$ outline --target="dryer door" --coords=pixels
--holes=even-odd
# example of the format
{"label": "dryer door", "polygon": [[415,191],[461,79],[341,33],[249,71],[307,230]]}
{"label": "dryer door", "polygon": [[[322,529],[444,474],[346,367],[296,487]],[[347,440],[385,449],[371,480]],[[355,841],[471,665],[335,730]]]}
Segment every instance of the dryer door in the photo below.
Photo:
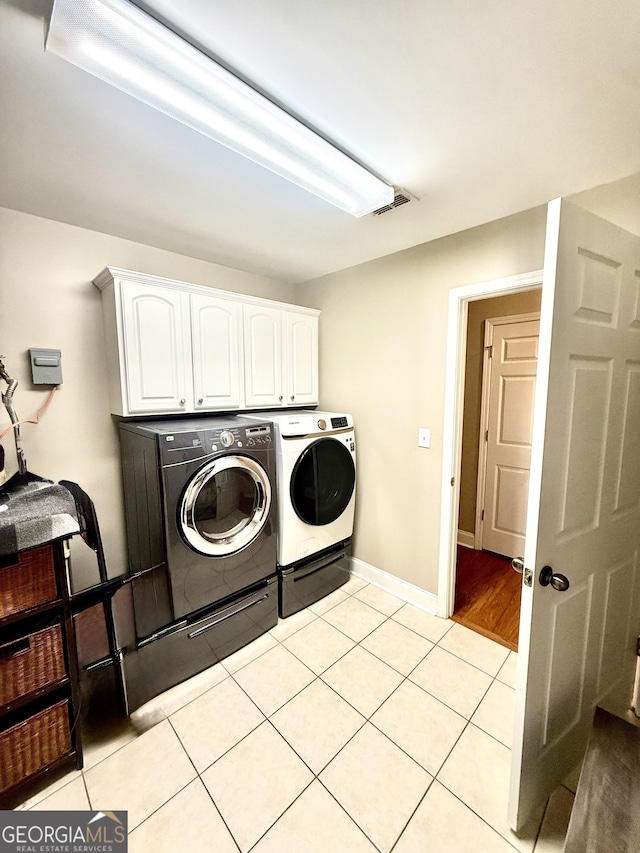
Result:
{"label": "dryer door", "polygon": [[333,438],[322,438],[308,446],[300,456],[291,475],[290,488],[290,495],[293,508],[301,520],[310,525],[327,525],[339,518],[348,506],[355,487],[355,465],[351,454],[345,445]]}
{"label": "dryer door", "polygon": [[178,528],[186,543],[195,551],[206,556],[221,557],[236,553],[254,541],[268,520],[272,499],[272,490],[267,472],[255,459],[238,455],[225,455],[207,463],[189,480],[183,492],[178,508]]}

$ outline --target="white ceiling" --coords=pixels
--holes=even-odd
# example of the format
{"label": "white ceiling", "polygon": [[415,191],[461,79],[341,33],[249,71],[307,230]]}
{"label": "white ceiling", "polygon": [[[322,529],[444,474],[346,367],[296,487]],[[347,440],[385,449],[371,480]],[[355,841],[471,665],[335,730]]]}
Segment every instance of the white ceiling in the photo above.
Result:
{"label": "white ceiling", "polygon": [[13,208],[209,260],[295,282],[340,269],[640,171],[640,3],[636,0],[242,0],[140,0],[140,5],[253,84],[393,184],[405,187],[421,199],[380,217],[353,218],[43,50],[44,31],[50,0],[0,0],[0,206]]}

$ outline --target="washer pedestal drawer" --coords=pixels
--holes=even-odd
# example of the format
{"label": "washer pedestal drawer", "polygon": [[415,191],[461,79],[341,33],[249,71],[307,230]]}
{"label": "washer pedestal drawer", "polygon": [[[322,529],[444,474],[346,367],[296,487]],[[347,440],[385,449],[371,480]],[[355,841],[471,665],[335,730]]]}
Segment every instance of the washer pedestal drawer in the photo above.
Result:
{"label": "washer pedestal drawer", "polygon": [[309,558],[302,562],[278,570],[279,586],[279,612],[282,619],[290,616],[322,598],[346,583],[350,576],[350,539],[335,547]]}
{"label": "washer pedestal drawer", "polygon": [[276,576],[242,593],[233,600],[170,626],[139,642],[135,648],[125,650],[123,664],[127,704],[129,713],[162,692],[213,665],[260,636],[277,624],[278,613]]}

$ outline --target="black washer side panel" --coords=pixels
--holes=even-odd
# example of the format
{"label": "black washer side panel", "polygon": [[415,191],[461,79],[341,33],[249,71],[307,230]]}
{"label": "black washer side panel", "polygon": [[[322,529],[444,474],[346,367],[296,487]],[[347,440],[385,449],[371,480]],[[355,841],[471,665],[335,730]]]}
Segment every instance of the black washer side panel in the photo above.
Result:
{"label": "black washer side panel", "polygon": [[146,570],[164,562],[164,533],[162,521],[162,501],[156,442],[153,437],[148,437],[121,428],[120,433],[128,551],[129,555],[129,571],[133,573]]}

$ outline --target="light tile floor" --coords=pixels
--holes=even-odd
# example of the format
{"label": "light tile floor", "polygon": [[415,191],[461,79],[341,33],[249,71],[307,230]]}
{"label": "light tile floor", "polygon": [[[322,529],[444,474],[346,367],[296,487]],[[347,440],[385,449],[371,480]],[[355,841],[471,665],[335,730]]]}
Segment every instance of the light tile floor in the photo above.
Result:
{"label": "light tile floor", "polygon": [[158,697],[86,751],[85,766],[23,804],[20,808],[128,810],[131,853],[190,851],[277,853],[425,853],[561,853],[574,795],[570,787],[560,787],[519,838],[509,830],[506,819],[516,654],[449,620],[438,619],[353,576],[345,586],[308,609],[280,623],[270,632],[223,662]]}

